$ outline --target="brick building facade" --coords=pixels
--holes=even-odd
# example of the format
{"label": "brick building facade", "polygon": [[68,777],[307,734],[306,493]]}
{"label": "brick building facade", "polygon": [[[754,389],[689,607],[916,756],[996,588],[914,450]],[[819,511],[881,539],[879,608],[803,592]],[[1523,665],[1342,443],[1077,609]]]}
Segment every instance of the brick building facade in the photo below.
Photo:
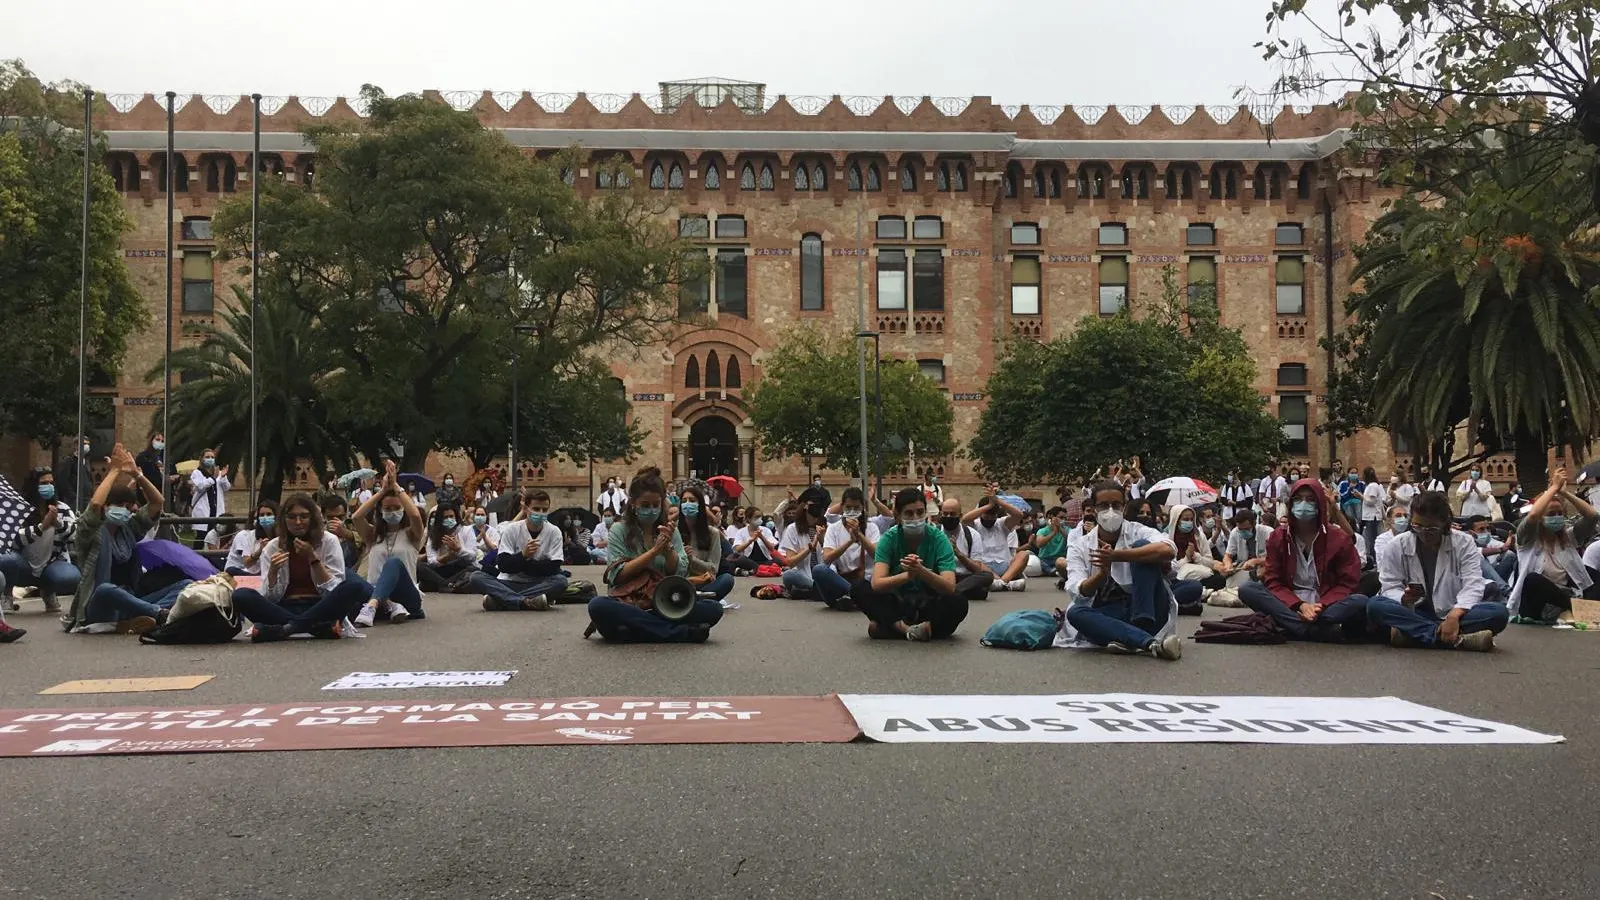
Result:
{"label": "brick building facade", "polygon": [[[988,374],[1008,338],[1057,338],[1082,318],[1158,293],[1166,266],[1190,282],[1214,282],[1224,322],[1242,329],[1259,362],[1259,387],[1284,422],[1294,459],[1318,467],[1336,457],[1381,469],[1410,464],[1384,434],[1365,434],[1336,445],[1315,433],[1328,360],[1318,341],[1341,322],[1351,248],[1382,209],[1372,170],[1346,154],[1342,115],[1330,106],[1283,110],[1267,124],[1246,109],[1003,107],[988,99],[777,98],[769,103],[753,85],[753,94],[618,96],[431,93],[467,110],[532,154],[580,146],[593,162],[621,154],[633,163],[629,187],[660,193],[682,234],[704,248],[713,265],[711,278],[688,293],[712,324],[683,328],[661,347],[614,354],[614,372],[647,436],[640,460],[522,467],[524,480],[549,487],[558,505],[587,503],[591,483],[648,462],[673,475],[735,473],[768,505],[806,477],[810,461],[761,459],[744,398],[782,330],[798,323],[854,330],[862,294],[884,355],[917,360],[952,396],[958,445],[976,430]],[[125,238],[126,262],[156,324],[134,341],[119,381],[95,389],[115,398],[115,419],[96,423],[99,434],[142,446],[161,390],[140,377],[162,358],[163,264],[172,267],[175,341],[185,344],[240,279],[228,264],[212,264],[209,216],[228,193],[249,191],[250,98],[190,97],[176,113],[176,259],[165,259],[165,108],[154,96],[111,98],[96,118],[110,146],[106,161],[137,225]],[[306,124],[358,120],[350,103],[291,98],[263,105],[263,166],[270,175],[305,184],[315,178],[316,154],[299,133]],[[620,187],[599,167],[581,164],[569,179],[582,196]],[[969,459],[915,459],[957,486],[976,481]],[[1493,460],[1489,475],[1502,479],[1510,460]],[[909,469],[887,476],[892,484],[915,477]],[[834,484],[848,474],[823,473]]]}

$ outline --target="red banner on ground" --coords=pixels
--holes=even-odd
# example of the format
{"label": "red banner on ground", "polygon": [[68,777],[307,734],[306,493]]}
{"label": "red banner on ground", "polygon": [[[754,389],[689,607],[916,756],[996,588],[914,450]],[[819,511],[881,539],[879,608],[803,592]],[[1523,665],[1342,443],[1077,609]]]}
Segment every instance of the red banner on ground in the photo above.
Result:
{"label": "red banner on ground", "polygon": [[434,747],[653,743],[778,743],[849,742],[859,735],[855,722],[834,695],[818,697],[590,698],[418,702],[406,701],[317,702],[251,706],[26,709],[0,710],[0,757]]}

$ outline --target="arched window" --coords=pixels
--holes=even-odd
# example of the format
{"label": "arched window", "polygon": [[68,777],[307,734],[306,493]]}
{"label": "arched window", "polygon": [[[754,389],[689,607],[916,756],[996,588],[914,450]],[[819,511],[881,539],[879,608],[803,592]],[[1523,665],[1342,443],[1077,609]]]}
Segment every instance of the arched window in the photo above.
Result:
{"label": "arched window", "polygon": [[775,181],[773,167],[769,164],[763,164],[760,175],[760,190],[765,191],[771,191],[775,189]]}
{"label": "arched window", "polygon": [[1062,195],[1062,182],[1060,170],[1058,168],[1052,167],[1049,172],[1049,197],[1053,199],[1059,199]]}
{"label": "arched window", "polygon": [[573,169],[569,167],[562,167],[560,171],[560,177],[562,181],[570,187],[575,186],[575,174]]}
{"label": "arched window", "polygon": [[862,190],[862,173],[859,164],[852,163],[847,170],[847,190],[851,192],[858,192]]}
{"label": "arched window", "polygon": [[602,189],[609,189],[613,187],[614,183],[613,172],[608,168],[597,168],[596,175],[596,187]]}
{"label": "arched window", "polygon": [[1078,195],[1080,199],[1105,199],[1108,175],[1107,167],[1097,164],[1086,164],[1079,169],[1078,184]]}
{"label": "arched window", "polygon": [[953,173],[952,184],[952,189],[957,192],[965,192],[967,189],[967,170],[965,164],[958,162]]}
{"label": "arched window", "polygon": [[685,371],[685,387],[699,389],[701,381],[700,374],[700,369],[697,357],[690,356],[686,364]]}
{"label": "arched window", "polygon": [[868,166],[866,177],[866,192],[877,192],[881,190],[881,173],[877,163],[873,163]]}
{"label": "arched window", "polygon": [[651,167],[649,177],[649,185],[652,190],[664,190],[666,186],[666,179],[665,172],[662,166],[659,162],[654,162]]}
{"label": "arched window", "polygon": [[810,191],[810,181],[808,172],[803,163],[795,167],[793,175],[794,185],[795,190],[800,191]]}
{"label": "arched window", "polygon": [[1150,184],[1148,171],[1141,166],[1126,166],[1122,173],[1122,185],[1121,194],[1124,199],[1149,199]]}
{"label": "arched window", "polygon": [[904,163],[901,169],[900,182],[900,191],[907,193],[912,193],[916,191],[917,183],[915,168],[913,164],[909,161]]}
{"label": "arched window", "polygon": [[316,161],[314,157],[308,156],[301,156],[298,165],[300,170],[302,186],[307,189],[312,189],[316,171]]}
{"label": "arched window", "polygon": [[721,388],[721,369],[718,355],[715,350],[710,350],[707,356],[704,373],[705,379],[705,388]]}
{"label": "arched window", "polygon": [[1224,199],[1237,199],[1238,193],[1238,174],[1231,169],[1226,172],[1224,182]]}
{"label": "arched window", "polygon": [[672,190],[682,190],[684,187],[684,172],[682,167],[677,163],[673,163],[669,171],[667,182],[667,187]]}
{"label": "arched window", "polygon": [[205,157],[203,163],[206,191],[213,193],[231,193],[236,191],[236,165],[231,157],[216,155]]}
{"label": "arched window", "polygon": [[948,163],[940,163],[937,170],[936,177],[936,190],[940,192],[946,192],[950,190],[950,168]]}
{"label": "arched window", "polygon": [[720,171],[716,162],[707,163],[704,179],[704,185],[706,189],[720,189]]}
{"label": "arched window", "polygon": [[1047,179],[1045,173],[1044,167],[1041,165],[1035,168],[1033,175],[1033,191],[1034,197],[1042,199],[1046,196],[1045,192]]}
{"label": "arched window", "polygon": [[[182,154],[176,154],[171,159],[172,171],[171,175],[174,193],[184,193],[188,191],[189,181],[189,174],[186,159]],[[167,189],[168,175],[168,161],[165,153],[155,157],[156,180],[156,189],[158,193],[165,193]]]}
{"label": "arched window", "polygon": [[618,167],[615,174],[615,184],[617,188],[628,188],[631,184],[631,172],[629,167],[625,165]]}
{"label": "arched window", "polygon": [[827,188],[827,174],[825,166],[821,163],[816,163],[812,171],[811,185],[813,190],[823,190]]}
{"label": "arched window", "polygon": [[748,162],[742,166],[740,176],[740,191],[751,191],[756,190],[756,179],[754,167]]}
{"label": "arched window", "polygon": [[1310,200],[1314,176],[1314,167],[1308,162],[1301,167],[1297,180],[1297,197],[1302,200]]}
{"label": "arched window", "polygon": [[726,388],[742,388],[742,378],[740,364],[737,356],[730,356],[727,365],[725,384]]}
{"label": "arched window", "polygon": [[1018,194],[1018,170],[1014,165],[1007,168],[1003,178],[1003,193],[1005,198],[1015,198]]}
{"label": "arched window", "polygon": [[820,234],[808,233],[802,237],[800,248],[801,296],[801,309],[809,311],[824,309],[823,280],[824,267],[823,244]]}

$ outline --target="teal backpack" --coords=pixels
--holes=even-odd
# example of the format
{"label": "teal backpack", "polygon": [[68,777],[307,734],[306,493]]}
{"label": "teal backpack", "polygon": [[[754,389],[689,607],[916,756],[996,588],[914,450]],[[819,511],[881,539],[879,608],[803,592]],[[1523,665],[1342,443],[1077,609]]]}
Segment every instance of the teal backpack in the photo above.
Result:
{"label": "teal backpack", "polygon": [[988,629],[981,641],[982,646],[1025,650],[1037,650],[1051,647],[1060,624],[1058,618],[1048,610],[1036,610],[1015,611],[1005,614]]}

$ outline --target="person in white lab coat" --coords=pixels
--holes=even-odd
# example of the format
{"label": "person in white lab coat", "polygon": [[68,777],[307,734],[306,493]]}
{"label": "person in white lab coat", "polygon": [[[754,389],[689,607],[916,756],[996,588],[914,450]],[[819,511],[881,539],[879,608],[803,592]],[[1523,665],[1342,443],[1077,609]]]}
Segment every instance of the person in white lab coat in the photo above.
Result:
{"label": "person in white lab coat", "polygon": [[[232,485],[228,477],[229,466],[217,466],[216,451],[208,448],[202,453],[200,466],[189,475],[193,496],[190,515],[199,519],[225,516],[225,498]],[[207,531],[212,527],[208,524],[197,524],[190,527],[195,533],[195,544],[201,544]]]}
{"label": "person in white lab coat", "polygon": [[1457,492],[1460,502],[1460,516],[1465,519],[1475,516],[1492,517],[1495,505],[1491,483],[1482,477],[1481,469],[1472,469],[1458,487]]}
{"label": "person in white lab coat", "polygon": [[1381,593],[1367,604],[1368,621],[1375,627],[1388,629],[1389,641],[1393,647],[1427,647],[1484,651],[1493,650],[1495,636],[1509,624],[1510,614],[1504,603],[1486,599],[1481,550],[1470,533],[1451,529],[1451,508],[1444,492],[1421,492],[1410,506],[1410,529],[1387,544],[1379,561]]}

